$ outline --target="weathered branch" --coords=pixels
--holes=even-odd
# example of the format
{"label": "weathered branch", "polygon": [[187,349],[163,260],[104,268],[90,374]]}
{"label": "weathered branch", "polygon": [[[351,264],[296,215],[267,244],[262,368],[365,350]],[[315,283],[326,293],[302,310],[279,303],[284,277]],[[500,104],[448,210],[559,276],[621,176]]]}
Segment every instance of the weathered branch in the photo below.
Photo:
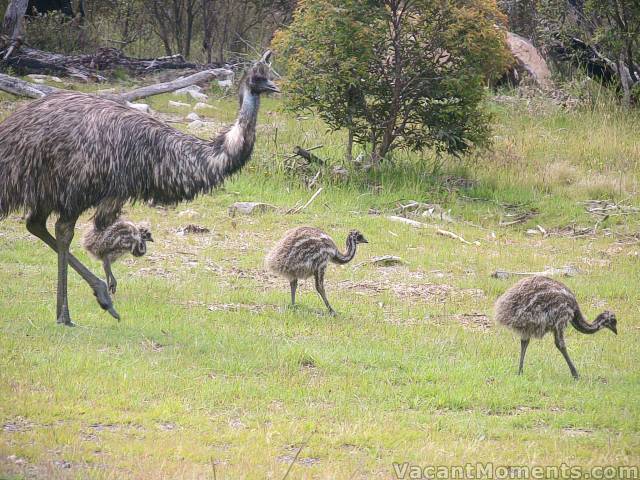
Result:
{"label": "weathered branch", "polygon": [[559,268],[551,267],[547,268],[543,271],[535,272],[515,272],[502,270],[498,270],[492,273],[491,276],[498,279],[506,279],[511,277],[526,276],[558,276],[556,275],[572,277],[580,273],[580,270],[570,265]]}
{"label": "weathered branch", "polygon": [[416,228],[430,228],[435,230],[437,234],[446,237],[450,238],[455,239],[465,244],[472,245],[480,245],[479,241],[470,242],[465,239],[461,236],[449,231],[442,229],[438,226],[421,222],[403,217],[391,215],[392,216],[386,216],[389,220],[406,224]]}
{"label": "weathered branch", "polygon": [[[135,89],[131,91],[118,94],[106,94],[100,95],[118,100],[131,102],[142,98],[172,91],[198,83],[208,81],[214,78],[227,78],[233,74],[232,70],[222,69],[214,69],[196,73],[192,75],[171,81],[147,86]],[[0,74],[0,89],[9,93],[20,96],[25,96],[31,98],[39,98],[52,93],[63,90],[53,87],[39,84],[35,84],[4,74]]]}
{"label": "weathered branch", "polygon": [[218,68],[220,69],[207,70],[200,72],[168,82],[160,83],[143,87],[121,94],[119,95],[127,101],[133,101],[138,99],[173,91],[195,84],[209,81],[213,79],[225,79],[234,73],[228,69]]}
{"label": "weathered branch", "polygon": [[56,88],[45,85],[35,84],[7,75],[0,73],[0,90],[19,96],[23,96],[36,99],[61,90]]}
{"label": "weathered branch", "polygon": [[318,147],[314,147],[311,149],[305,149],[299,146],[296,146],[293,151],[293,154],[299,156],[304,159],[311,163],[315,163],[320,165],[324,165],[326,163],[321,158],[310,152],[314,148],[320,148]]}

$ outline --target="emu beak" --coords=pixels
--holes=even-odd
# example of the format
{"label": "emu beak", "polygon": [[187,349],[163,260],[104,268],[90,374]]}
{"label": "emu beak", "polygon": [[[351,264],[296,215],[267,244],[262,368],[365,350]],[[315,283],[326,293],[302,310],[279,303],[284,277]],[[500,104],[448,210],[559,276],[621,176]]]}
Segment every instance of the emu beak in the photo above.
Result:
{"label": "emu beak", "polygon": [[280,93],[280,91],[276,85],[272,81],[268,80],[265,83],[264,89],[267,91],[276,93]]}
{"label": "emu beak", "polygon": [[611,326],[610,328],[613,332],[613,333],[617,335],[617,327],[615,326]]}
{"label": "emu beak", "polygon": [[147,240],[147,241],[152,242],[154,242],[154,240],[150,235]]}

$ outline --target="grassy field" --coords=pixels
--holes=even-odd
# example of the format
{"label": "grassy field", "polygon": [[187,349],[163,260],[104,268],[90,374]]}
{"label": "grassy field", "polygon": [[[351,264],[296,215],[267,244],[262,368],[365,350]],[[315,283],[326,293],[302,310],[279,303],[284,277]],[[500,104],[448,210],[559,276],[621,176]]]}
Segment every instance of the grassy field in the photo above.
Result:
{"label": "grassy field", "polygon": [[[601,199],[623,206],[640,206],[640,115],[600,106],[565,111],[544,100],[501,97],[487,106],[495,112],[494,149],[459,161],[401,154],[379,171],[367,175],[350,169],[348,182],[334,176],[329,166],[311,190],[286,168],[285,155],[295,146],[325,145],[317,154],[339,165],[345,137],[330,133],[312,116],[293,118],[273,98],[263,103],[254,159],[242,173],[213,194],[168,210],[139,205],[128,208],[128,217],[150,222],[156,240],[144,258],[123,260],[113,267],[120,286],[114,301],[123,319],[119,324],[99,309],[85,283],[70,273],[70,307],[77,329],[55,325],[55,255],[29,234],[17,214],[0,223],[0,478],[143,478],[272,479],[291,478],[346,479],[395,478],[393,462],[421,465],[460,465],[479,462],[502,466],[533,465],[611,466],[640,464],[640,214],[612,215],[604,221],[586,211],[583,201]],[[619,336],[604,331],[589,337],[567,329],[567,347],[583,378],[574,382],[551,337],[531,344],[523,377],[516,376],[519,339],[493,324],[491,310],[494,300],[515,281],[491,278],[496,269],[525,272],[572,265],[579,273],[563,280],[573,289],[589,319],[606,308],[617,312]],[[350,228],[360,229],[369,240],[350,265],[329,268],[326,289],[338,316],[328,316],[309,281],[301,286],[298,308],[288,308],[288,283],[263,271],[263,256],[286,229],[300,225],[318,225],[342,245]],[[437,204],[449,211],[453,224],[417,217],[463,236],[470,244],[388,220],[386,216],[408,199]],[[234,98],[214,99],[204,117],[215,124],[196,133],[206,138],[235,115]],[[227,209],[235,201],[264,201],[279,209],[259,216],[228,216]],[[165,119],[178,121],[187,112],[165,107],[170,96],[158,96],[150,104]],[[78,246],[91,212],[84,216],[74,241],[75,253],[98,273],[101,267]],[[364,261],[383,254],[402,256],[405,265],[379,268]],[[283,212],[306,201],[320,185],[325,189],[308,208],[292,216]],[[187,223],[208,227],[207,234],[179,235]],[[15,106],[3,96],[3,116]],[[501,227],[519,217],[525,222]]]}

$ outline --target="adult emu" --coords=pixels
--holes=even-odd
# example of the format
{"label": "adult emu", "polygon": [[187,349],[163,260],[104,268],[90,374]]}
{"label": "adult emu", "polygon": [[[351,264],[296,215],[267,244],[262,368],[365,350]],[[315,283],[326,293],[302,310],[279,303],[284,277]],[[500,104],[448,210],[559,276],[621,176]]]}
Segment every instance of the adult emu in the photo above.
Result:
{"label": "adult emu", "polygon": [[[100,306],[119,320],[105,283],[93,274],[69,252],[77,219],[86,210],[95,207],[94,226],[101,231],[117,219],[124,204],[129,201],[150,200],[160,204],[172,204],[191,199],[220,185],[224,179],[240,169],[250,158],[255,140],[255,130],[260,94],[279,91],[270,78],[269,60],[272,52],[268,51],[247,72],[240,85],[240,110],[236,121],[209,142],[178,131],[149,116],[107,99],[85,94],[68,92],[52,94],[35,101],[13,114],[0,124],[0,218],[21,209],[27,212],[27,229],[58,253],[57,322],[72,326],[67,300],[67,272],[69,264],[90,285]],[[46,220],[53,212],[58,214],[54,237],[46,229]]]}

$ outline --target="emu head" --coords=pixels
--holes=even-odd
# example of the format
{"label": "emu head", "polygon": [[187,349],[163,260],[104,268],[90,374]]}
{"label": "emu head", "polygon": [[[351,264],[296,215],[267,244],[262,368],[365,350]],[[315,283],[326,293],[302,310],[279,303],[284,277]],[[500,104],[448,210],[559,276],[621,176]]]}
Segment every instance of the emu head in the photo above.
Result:
{"label": "emu head", "polygon": [[241,82],[240,94],[241,100],[246,91],[252,94],[257,95],[270,92],[279,92],[278,87],[272,82],[272,73],[270,60],[272,55],[272,51],[268,50],[263,54],[260,60],[254,63],[245,73]]}
{"label": "emu head", "polygon": [[356,230],[351,230],[348,236],[348,240],[351,241],[355,242],[356,244],[369,243],[366,239],[360,232]]}
{"label": "emu head", "polygon": [[599,315],[596,320],[599,324],[603,326],[601,327],[610,329],[613,333],[617,334],[617,321],[616,317],[614,313],[609,311],[605,311]]}
{"label": "emu head", "polygon": [[139,257],[145,255],[147,250],[146,245],[146,241],[154,242],[150,231],[147,226],[139,226],[137,235],[135,235],[135,240],[132,244],[131,252],[133,256]]}

